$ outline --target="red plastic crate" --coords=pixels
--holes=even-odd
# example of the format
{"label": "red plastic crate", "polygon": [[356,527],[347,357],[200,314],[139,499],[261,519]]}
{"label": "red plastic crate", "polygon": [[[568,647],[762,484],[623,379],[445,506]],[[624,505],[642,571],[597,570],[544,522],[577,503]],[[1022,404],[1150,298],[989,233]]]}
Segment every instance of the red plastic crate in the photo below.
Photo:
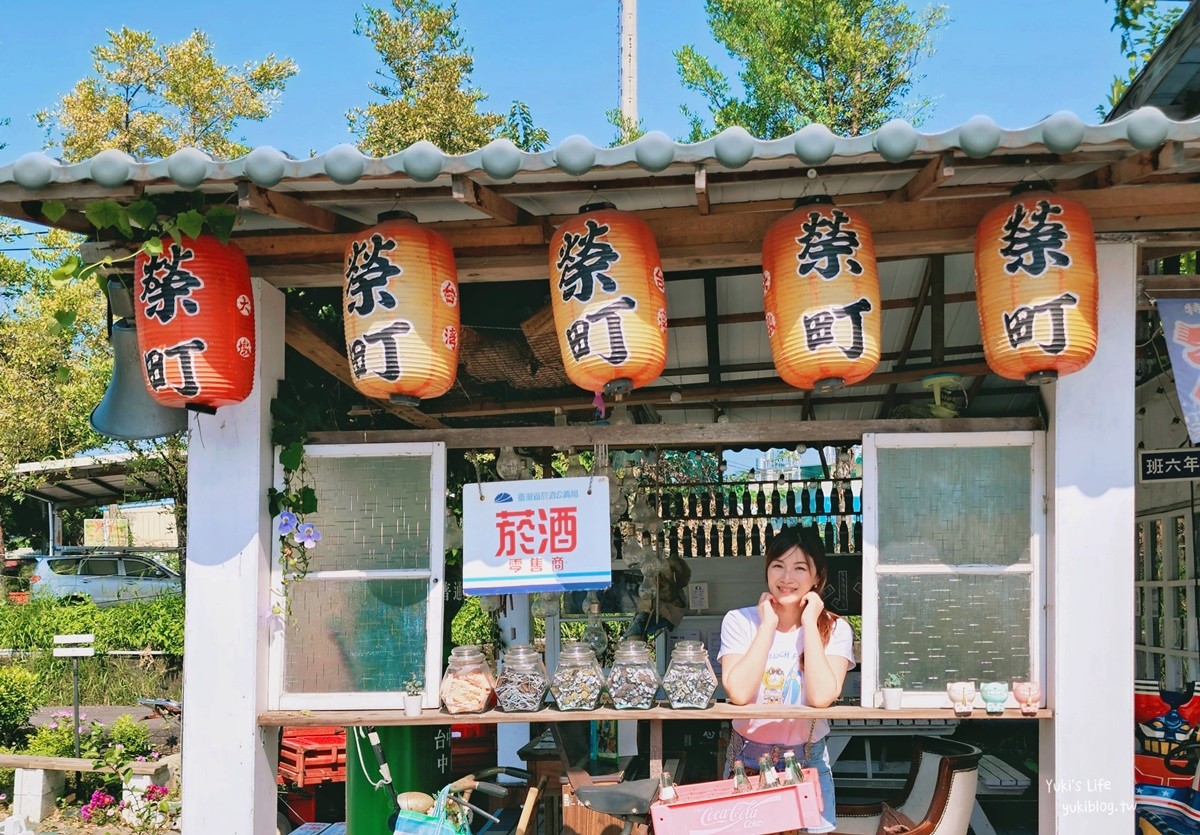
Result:
{"label": "red plastic crate", "polygon": [[283,738],[281,742],[278,777],[281,782],[290,782],[300,787],[327,782],[346,782],[346,741],[344,733],[291,736]]}
{"label": "red plastic crate", "polygon": [[820,810],[819,790],[814,769],[804,769],[806,781],[796,785],[757,790],[758,776],[749,777],[756,791],[732,795],[733,779],[694,784],[676,785],[678,799],[668,805],[656,801],[651,807],[655,832],[702,832],[706,835],[733,833],[740,835],[766,835],[794,829],[823,826]]}

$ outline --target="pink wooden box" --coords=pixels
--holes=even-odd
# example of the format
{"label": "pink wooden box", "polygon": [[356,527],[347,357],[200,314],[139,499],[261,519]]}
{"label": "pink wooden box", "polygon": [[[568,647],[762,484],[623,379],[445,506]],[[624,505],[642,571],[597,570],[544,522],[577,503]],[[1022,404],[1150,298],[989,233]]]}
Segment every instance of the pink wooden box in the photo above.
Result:
{"label": "pink wooden box", "polygon": [[676,786],[678,799],[669,805],[657,802],[650,806],[655,832],[719,835],[723,833],[737,833],[741,835],[766,835],[794,829],[822,826],[820,793],[815,769],[803,769],[805,781],[798,785],[758,790],[758,775],[749,778],[756,791],[732,795],[733,779]]}

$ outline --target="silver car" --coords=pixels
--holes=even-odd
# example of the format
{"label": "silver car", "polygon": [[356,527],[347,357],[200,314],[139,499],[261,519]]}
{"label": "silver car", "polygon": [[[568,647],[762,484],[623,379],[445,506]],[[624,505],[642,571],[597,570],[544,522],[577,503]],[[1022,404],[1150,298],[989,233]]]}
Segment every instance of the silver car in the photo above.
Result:
{"label": "silver car", "polygon": [[178,594],[182,592],[182,582],[178,573],[150,556],[102,552],[77,555],[38,556],[30,579],[30,591],[35,595],[51,595],[58,598],[82,601],[90,598],[100,607],[126,601],[151,599],[166,594]]}

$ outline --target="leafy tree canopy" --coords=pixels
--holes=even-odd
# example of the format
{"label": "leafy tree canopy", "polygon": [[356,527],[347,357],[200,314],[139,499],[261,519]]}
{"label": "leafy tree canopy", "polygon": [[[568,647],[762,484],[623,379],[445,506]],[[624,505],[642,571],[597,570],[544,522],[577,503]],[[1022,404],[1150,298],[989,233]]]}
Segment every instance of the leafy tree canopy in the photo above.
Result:
{"label": "leafy tree canopy", "polygon": [[1120,101],[1132,82],[1157,49],[1178,20],[1186,7],[1183,0],[1166,0],[1174,5],[1159,6],[1156,0],[1114,0],[1114,19],[1111,29],[1121,31],[1121,49],[1129,63],[1126,74],[1114,76],[1108,97],[1108,106],[1097,107],[1097,111],[1102,117]]}
{"label": "leafy tree canopy", "polygon": [[743,67],[739,73],[741,96],[730,79],[692,45],[686,45],[675,53],[683,87],[701,94],[709,108],[707,116],[682,108],[691,123],[690,141],[696,141],[738,124],[760,138],[784,137],[809,123],[822,123],[839,135],[854,135],[875,129],[890,119],[902,115],[917,123],[930,102],[912,96],[918,62],[932,52],[933,36],[947,21],[946,6],[934,5],[914,14],[902,0],[705,0],[711,33]]}
{"label": "leafy tree canopy", "polygon": [[458,10],[453,2],[444,8],[433,0],[392,0],[394,14],[370,5],[355,20],[355,32],[370,39],[385,65],[377,73],[384,80],[370,84],[369,89],[384,100],[351,110],[346,117],[364,152],[379,156],[395,153],[422,139],[431,142],[446,153],[464,153],[481,147],[496,137],[506,137],[525,150],[539,151],[549,143],[546,132],[535,125],[526,104],[515,101],[507,116],[480,109],[488,95],[470,83],[475,61],[456,24]]}
{"label": "leafy tree canopy", "polygon": [[269,55],[259,63],[247,62],[241,70],[217,62],[209,36],[198,30],[177,44],[160,44],[150,32],[124,28],[108,32],[108,41],[92,49],[94,74],[82,79],[52,107],[34,115],[47,134],[47,147],[60,143],[65,160],[78,161],[107,148],[118,148],[137,158],[162,158],[183,147],[197,147],[219,158],[232,158],[248,152],[248,148],[229,137],[240,121],[261,121],[270,115],[285,84],[299,70],[293,60]]}

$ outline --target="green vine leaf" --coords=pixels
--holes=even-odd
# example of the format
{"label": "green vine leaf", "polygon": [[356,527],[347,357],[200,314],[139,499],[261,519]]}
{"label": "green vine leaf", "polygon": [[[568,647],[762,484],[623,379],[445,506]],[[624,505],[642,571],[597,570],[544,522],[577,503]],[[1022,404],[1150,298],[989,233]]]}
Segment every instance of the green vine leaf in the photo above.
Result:
{"label": "green vine leaf", "polygon": [[58,310],[53,315],[58,325],[63,329],[70,328],[75,322],[77,318],[77,310]]}
{"label": "green vine leaf", "polygon": [[298,505],[297,509],[299,513],[304,514],[314,513],[317,508],[317,496],[314,489],[308,485],[303,485],[298,492]]}
{"label": "green vine leaf", "polygon": [[164,249],[164,245],[161,237],[153,237],[144,242],[141,248],[147,255],[154,256],[161,255]]}
{"label": "green vine leaf", "polygon": [[300,468],[303,461],[304,453],[304,448],[302,443],[296,441],[283,448],[280,453],[279,460],[284,469],[294,471]]}
{"label": "green vine leaf", "polygon": [[118,225],[118,219],[122,213],[122,207],[113,200],[102,200],[89,203],[85,208],[84,214],[92,225],[101,230]]}
{"label": "green vine leaf", "polygon": [[66,206],[62,201],[54,200],[50,200],[42,202],[42,215],[52,222],[56,222],[64,216],[66,212]]}
{"label": "green vine leaf", "polygon": [[199,211],[192,209],[179,215],[177,219],[178,228],[188,237],[193,239],[197,238],[200,234],[204,224],[204,216]]}
{"label": "green vine leaf", "polygon": [[128,207],[128,213],[130,221],[141,229],[150,229],[157,219],[158,213],[158,208],[154,203],[148,200],[143,199],[131,203]]}
{"label": "green vine leaf", "polygon": [[282,494],[274,487],[268,487],[268,507],[270,517],[277,517],[282,509],[281,504],[281,498]]}
{"label": "green vine leaf", "polygon": [[204,217],[211,232],[223,244],[227,244],[232,234],[237,218],[237,213],[231,206],[212,206]]}

